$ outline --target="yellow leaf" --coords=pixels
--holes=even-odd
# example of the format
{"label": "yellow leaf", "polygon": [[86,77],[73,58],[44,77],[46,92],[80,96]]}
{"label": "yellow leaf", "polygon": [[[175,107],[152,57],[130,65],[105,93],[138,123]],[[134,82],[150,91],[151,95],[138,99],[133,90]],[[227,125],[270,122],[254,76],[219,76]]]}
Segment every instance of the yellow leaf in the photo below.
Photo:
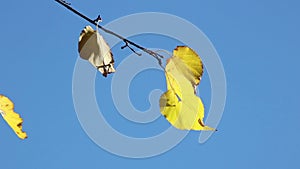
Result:
{"label": "yellow leaf", "polygon": [[201,78],[203,74],[203,65],[201,60],[197,53],[192,50],[191,48],[184,46],[176,46],[178,47],[174,49],[173,54],[172,60],[175,64],[176,68],[192,83],[192,85],[196,86],[199,85]]}
{"label": "yellow leaf", "polygon": [[15,111],[14,113],[14,104],[10,99],[3,95],[0,95],[0,112],[5,121],[6,121],[11,128],[12,128],[19,138],[23,139],[27,138],[27,134],[26,133],[22,131],[22,123],[23,121],[19,114],[18,115]]}
{"label": "yellow leaf", "polygon": [[78,51],[80,55],[81,58],[87,60],[96,68],[106,77],[108,73],[109,74],[115,72],[114,65],[114,60],[109,46],[104,39],[99,33],[99,32],[95,30],[90,26],[86,26],[82,31],[79,38],[78,47]]}
{"label": "yellow leaf", "polygon": [[204,107],[202,102],[200,98],[195,95],[195,88],[200,82],[201,77],[203,73],[203,66],[200,58],[191,48],[184,46],[179,46],[173,51],[173,55],[168,61],[165,70],[168,91],[163,94],[160,99],[160,111],[173,126],[179,129],[184,130],[216,130],[208,126],[205,126],[203,121],[204,115]]}

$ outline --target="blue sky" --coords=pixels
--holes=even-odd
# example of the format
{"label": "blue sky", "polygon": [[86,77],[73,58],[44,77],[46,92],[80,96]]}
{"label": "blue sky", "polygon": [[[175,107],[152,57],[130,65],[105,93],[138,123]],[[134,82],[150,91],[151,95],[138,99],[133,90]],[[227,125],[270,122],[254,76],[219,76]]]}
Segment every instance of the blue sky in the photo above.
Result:
{"label": "blue sky", "polygon": [[[171,150],[165,153],[151,158],[135,159],[120,157],[103,150],[90,139],[81,127],[74,108],[72,94],[72,82],[73,72],[78,55],[77,44],[79,33],[88,23],[65,9],[53,1],[38,2],[30,1],[3,1],[0,6],[1,28],[1,66],[0,93],[9,96],[15,103],[15,109],[24,119],[23,127],[29,138],[23,141],[18,139],[4,121],[0,119],[0,168],[11,169],[25,169],[42,168],[46,169],[119,167],[128,168],[242,168],[250,169],[281,168],[299,168],[300,146],[299,128],[300,108],[299,104],[300,96],[298,66],[300,59],[299,45],[300,43],[299,2],[295,0],[279,1],[264,0],[260,1],[174,1],[170,2],[153,0],[144,2],[138,1],[89,1],[71,2],[73,7],[91,17],[101,14],[105,24],[120,17],[139,12],[160,12],[169,13],[185,19],[194,24],[205,33],[214,45],[220,56],[225,70],[227,81],[227,97],[225,110],[217,132],[204,144],[198,144],[199,132],[190,132],[184,140]],[[144,137],[158,133],[170,125],[161,117],[151,124],[137,125],[119,115],[109,96],[111,76],[105,79],[98,72],[95,83],[98,102],[107,120],[117,130],[128,135]],[[165,90],[165,80],[162,72],[151,70],[139,74],[133,81],[130,90],[130,97],[136,109],[145,110],[150,106],[146,99],[151,90],[158,89]],[[176,41],[160,36],[146,35],[131,38],[136,42],[150,48],[165,48],[171,52],[176,45]],[[205,105],[210,105],[210,84],[206,72],[200,85],[201,97]],[[131,51],[114,47],[113,51],[117,66]],[[104,37],[110,36],[103,33]]]}

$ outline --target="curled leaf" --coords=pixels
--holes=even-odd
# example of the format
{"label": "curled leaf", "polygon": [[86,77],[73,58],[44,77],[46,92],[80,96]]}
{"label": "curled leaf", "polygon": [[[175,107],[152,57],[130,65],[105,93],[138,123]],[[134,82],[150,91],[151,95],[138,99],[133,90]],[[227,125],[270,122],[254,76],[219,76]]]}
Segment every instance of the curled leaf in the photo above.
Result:
{"label": "curled leaf", "polygon": [[20,115],[15,112],[14,111],[14,103],[7,97],[3,95],[0,95],[0,112],[5,121],[6,121],[11,128],[12,128],[19,138],[23,139],[27,138],[27,134],[26,133],[22,131],[22,126],[23,120],[20,116]]}
{"label": "curled leaf", "polygon": [[109,46],[104,39],[99,33],[99,32],[95,30],[90,26],[86,26],[82,31],[79,38],[78,48],[78,52],[79,52],[81,58],[87,60],[96,68],[102,73],[102,75],[106,77],[109,74],[115,72],[114,65],[114,61],[112,53]]}

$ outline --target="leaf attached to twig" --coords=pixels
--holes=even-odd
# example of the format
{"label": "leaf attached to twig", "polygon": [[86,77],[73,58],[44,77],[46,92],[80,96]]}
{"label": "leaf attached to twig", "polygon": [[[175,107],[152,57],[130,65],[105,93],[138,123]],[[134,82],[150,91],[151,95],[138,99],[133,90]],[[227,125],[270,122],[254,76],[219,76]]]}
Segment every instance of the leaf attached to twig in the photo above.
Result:
{"label": "leaf attached to twig", "polygon": [[161,96],[160,101],[160,111],[171,124],[175,127],[182,130],[215,130],[215,129],[205,125],[203,121],[204,115],[204,108],[203,104],[201,100],[196,94],[195,88],[199,85],[203,71],[203,65],[201,60],[199,56],[190,48],[186,46],[178,46],[173,52],[173,56],[167,60],[167,64],[165,70],[166,79],[167,83],[167,91]]}
{"label": "leaf attached to twig", "polygon": [[78,49],[81,58],[87,60],[96,68],[101,72],[103,76],[107,77],[108,74],[115,72],[114,65],[114,61],[112,53],[109,46],[102,36],[101,36],[97,30],[95,30],[90,26],[86,26],[82,31],[79,38]]}

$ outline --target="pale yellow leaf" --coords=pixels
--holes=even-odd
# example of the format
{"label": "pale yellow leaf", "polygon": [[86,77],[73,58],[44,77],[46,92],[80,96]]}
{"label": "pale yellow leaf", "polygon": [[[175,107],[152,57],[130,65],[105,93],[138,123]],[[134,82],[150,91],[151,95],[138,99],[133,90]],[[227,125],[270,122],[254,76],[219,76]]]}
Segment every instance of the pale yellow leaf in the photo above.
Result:
{"label": "pale yellow leaf", "polygon": [[109,46],[102,36],[100,35],[98,31],[94,30],[91,26],[86,26],[82,31],[79,38],[78,47],[78,51],[81,58],[87,60],[96,68],[102,73],[102,75],[106,77],[109,74],[115,72],[114,65],[114,61],[112,53]]}

